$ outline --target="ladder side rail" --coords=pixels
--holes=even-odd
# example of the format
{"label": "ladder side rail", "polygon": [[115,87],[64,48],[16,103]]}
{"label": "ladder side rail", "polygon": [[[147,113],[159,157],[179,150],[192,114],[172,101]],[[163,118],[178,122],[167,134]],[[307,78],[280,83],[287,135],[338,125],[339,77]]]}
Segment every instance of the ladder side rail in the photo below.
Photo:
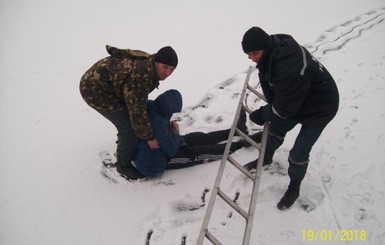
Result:
{"label": "ladder side rail", "polygon": [[201,228],[197,242],[197,245],[202,245],[205,237],[205,235],[208,231],[208,225],[212,212],[218,192],[220,184],[224,171],[227,160],[227,156],[229,155],[231,145],[237,123],[240,113],[245,96],[252,69],[251,65],[248,70],[244,85],[242,91],[240,99],[238,105],[235,117],[230,131],[229,136],[222,159],[217,175],[208,205],[206,211]]}
{"label": "ladder side rail", "polygon": [[219,196],[229,205],[241,215],[246,221],[248,218],[248,213],[245,211],[239,206],[230,198],[226,195],[223,191],[219,190],[218,193]]}
{"label": "ladder side rail", "polygon": [[[255,211],[257,200],[262,171],[263,163],[266,147],[267,138],[269,129],[269,124],[265,123],[264,125],[261,143],[261,145],[258,149],[260,154],[258,159],[257,166],[257,172],[255,173],[255,177],[253,187],[248,213],[249,215],[244,234],[243,245],[249,245]],[[247,89],[249,90],[261,99],[267,103],[267,101],[263,94],[259,92],[254,88],[248,84]],[[254,112],[246,104],[244,107],[248,113]]]}
{"label": "ladder side rail", "polygon": [[264,125],[264,129],[263,131],[261,144],[261,148],[257,164],[257,171],[255,175],[255,179],[252,192],[252,197],[250,201],[248,213],[249,214],[248,221],[246,224],[244,235],[243,245],[249,245],[252,228],[254,219],[255,209],[256,206],[259,188],[262,172],[263,163],[265,154],[267,140],[269,128],[269,124],[267,121]]}
{"label": "ladder side rail", "polygon": [[[202,245],[205,237],[208,232],[208,226],[214,206],[216,198],[218,194],[220,183],[223,176],[223,175],[227,160],[227,155],[229,154],[230,150],[231,142],[233,138],[235,130],[235,127],[233,126],[230,131],[228,141],[225,148],[224,154],[221,161],[213,188],[207,207],[200,232],[198,238],[197,245]],[[239,113],[238,111],[238,115],[239,117]]]}
{"label": "ladder side rail", "polygon": [[260,178],[262,174],[263,163],[265,155],[267,140],[269,132],[269,122],[266,122],[264,125],[264,127],[261,142],[261,147],[260,154],[258,159],[257,168],[258,168],[257,170],[256,177]]}

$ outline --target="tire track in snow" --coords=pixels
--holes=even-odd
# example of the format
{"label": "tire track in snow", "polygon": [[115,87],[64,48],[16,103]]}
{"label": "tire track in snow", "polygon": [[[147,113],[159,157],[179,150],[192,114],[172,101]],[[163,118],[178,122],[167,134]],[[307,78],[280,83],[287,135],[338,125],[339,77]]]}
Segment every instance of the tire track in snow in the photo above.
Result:
{"label": "tire track in snow", "polygon": [[362,32],[369,30],[380,24],[384,22],[385,18],[385,7],[379,9],[367,12],[367,13],[358,16],[353,19],[349,20],[342,24],[333,27],[327,30],[322,34],[319,37],[313,45],[304,45],[312,54],[318,58],[321,57],[330,52],[341,50],[347,43],[362,36]]}

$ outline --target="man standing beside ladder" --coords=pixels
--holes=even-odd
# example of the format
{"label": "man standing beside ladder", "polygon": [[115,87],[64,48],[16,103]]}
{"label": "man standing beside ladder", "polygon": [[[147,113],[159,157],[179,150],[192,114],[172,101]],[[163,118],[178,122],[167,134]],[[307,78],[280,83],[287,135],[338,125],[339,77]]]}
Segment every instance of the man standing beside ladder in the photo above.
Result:
{"label": "man standing beside ladder", "polygon": [[[290,183],[284,195],[277,205],[278,209],[283,210],[291,207],[299,196],[301,183],[306,173],[309,161],[310,151],[324,129],[337,113],[339,102],[339,94],[335,81],[323,65],[304,48],[297,43],[290,35],[281,34],[269,35],[259,27],[252,27],[243,35],[242,46],[243,50],[253,62],[257,64],[260,83],[268,104],[259,108],[250,114],[250,120],[259,125],[269,122],[270,126],[263,165],[271,164],[274,153],[282,144],[287,132],[293,129],[297,124],[301,124],[301,128],[288,157],[289,165],[288,174],[290,178]],[[256,168],[257,160],[243,166],[250,171]]]}

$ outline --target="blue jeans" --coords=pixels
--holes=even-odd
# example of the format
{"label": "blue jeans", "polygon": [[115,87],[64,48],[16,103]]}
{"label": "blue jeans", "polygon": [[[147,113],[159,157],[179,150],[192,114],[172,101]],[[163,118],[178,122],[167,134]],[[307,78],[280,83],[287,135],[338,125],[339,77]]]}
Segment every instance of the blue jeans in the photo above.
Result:
{"label": "blue jeans", "polygon": [[[309,160],[309,156],[312,148],[326,126],[316,127],[302,125],[299,133],[297,136],[294,144],[290,151],[288,159],[289,163],[289,167],[288,172],[289,176],[293,181],[297,182],[301,182],[304,177],[305,176]],[[274,115],[270,123],[269,132],[267,142],[264,163],[271,163],[275,152],[282,144],[287,133],[295,127],[299,123],[289,119],[283,119],[278,117]]]}

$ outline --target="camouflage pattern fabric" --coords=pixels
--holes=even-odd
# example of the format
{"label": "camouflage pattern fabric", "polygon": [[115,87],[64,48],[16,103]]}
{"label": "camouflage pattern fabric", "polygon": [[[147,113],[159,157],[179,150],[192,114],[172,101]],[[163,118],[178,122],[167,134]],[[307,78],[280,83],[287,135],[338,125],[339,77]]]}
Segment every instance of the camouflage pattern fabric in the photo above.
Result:
{"label": "camouflage pattern fabric", "polygon": [[80,83],[80,92],[83,98],[88,105],[98,111],[118,111],[126,108],[128,109],[132,127],[138,137],[142,139],[149,139],[154,135],[148,118],[146,106],[149,93],[159,86],[159,79],[156,73],[155,66],[154,56],[140,50],[120,49],[109,46],[106,46],[107,52],[111,55],[102,59],[92,66],[82,77]]}

